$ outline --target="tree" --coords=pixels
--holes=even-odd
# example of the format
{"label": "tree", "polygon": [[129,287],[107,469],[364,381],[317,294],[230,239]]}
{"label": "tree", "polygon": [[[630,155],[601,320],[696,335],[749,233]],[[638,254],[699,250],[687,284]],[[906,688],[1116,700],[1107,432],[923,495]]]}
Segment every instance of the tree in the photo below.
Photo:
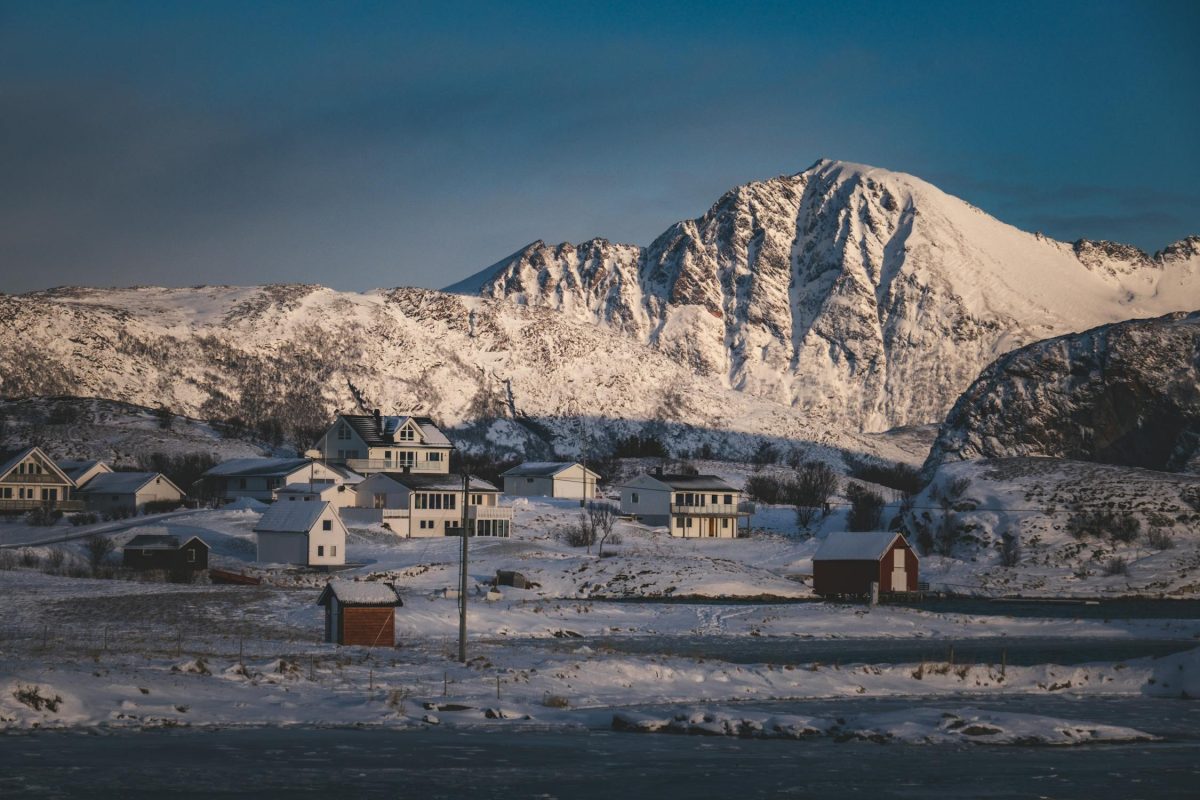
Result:
{"label": "tree", "polygon": [[828,464],[818,461],[809,461],[799,467],[790,493],[796,509],[797,522],[800,527],[807,529],[815,519],[824,514],[826,504],[838,488],[838,476]]}
{"label": "tree", "polygon": [[85,549],[93,574],[95,574],[106,559],[115,549],[115,544],[112,539],[106,537],[101,534],[94,534],[85,539]]}
{"label": "tree", "polygon": [[587,504],[587,514],[592,535],[598,546],[598,554],[602,559],[604,543],[612,536],[617,514],[617,509],[612,503],[601,501],[592,501]]}
{"label": "tree", "polygon": [[849,531],[873,531],[879,529],[882,513],[885,503],[884,498],[878,493],[856,482],[850,482],[846,488],[846,494],[852,504],[847,524]]}
{"label": "tree", "polygon": [[155,415],[160,429],[165,430],[171,429],[173,420],[173,416],[169,409],[164,405],[160,405],[155,411]]}

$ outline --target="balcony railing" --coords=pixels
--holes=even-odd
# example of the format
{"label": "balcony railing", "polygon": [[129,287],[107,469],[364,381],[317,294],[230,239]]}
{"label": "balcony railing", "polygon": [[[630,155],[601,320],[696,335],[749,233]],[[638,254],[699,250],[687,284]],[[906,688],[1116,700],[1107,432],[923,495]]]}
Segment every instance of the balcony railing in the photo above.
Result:
{"label": "balcony railing", "polygon": [[49,474],[19,473],[12,473],[5,479],[5,483],[27,483],[50,484],[65,485],[62,479],[55,475]]}
{"label": "balcony railing", "polygon": [[702,516],[749,516],[756,512],[754,503],[745,501],[734,503],[711,503],[703,505],[686,505],[670,503],[670,514],[675,515]]}
{"label": "balcony railing", "polygon": [[360,473],[371,472],[404,472],[406,468],[411,474],[448,474],[449,468],[447,461],[437,462],[421,462],[408,465],[395,460],[371,459],[330,459],[330,463],[343,464],[348,468]]}
{"label": "balcony railing", "polygon": [[513,509],[508,506],[477,506],[473,505],[468,507],[468,518],[479,520],[507,520],[511,521],[513,517]]}
{"label": "balcony railing", "polygon": [[0,499],[0,512],[23,511],[28,511],[40,508],[56,509],[64,512],[84,510],[84,503],[80,500],[59,500],[55,501],[35,499]]}

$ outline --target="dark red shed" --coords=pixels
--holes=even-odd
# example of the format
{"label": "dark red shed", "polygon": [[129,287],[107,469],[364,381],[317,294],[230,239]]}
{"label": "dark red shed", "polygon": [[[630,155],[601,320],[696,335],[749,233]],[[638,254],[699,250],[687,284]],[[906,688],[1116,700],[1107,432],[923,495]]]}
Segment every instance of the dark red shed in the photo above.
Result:
{"label": "dark red shed", "polygon": [[901,534],[894,532],[836,532],[829,535],[813,557],[813,586],[816,593],[823,596],[866,596],[870,594],[870,584],[877,581],[880,593],[917,591],[919,563],[915,553]]}
{"label": "dark red shed", "polygon": [[393,647],[395,643],[394,608],[403,604],[391,585],[378,582],[333,579],[329,581],[318,599],[318,604],[326,607],[325,641],[343,645],[352,645]]}

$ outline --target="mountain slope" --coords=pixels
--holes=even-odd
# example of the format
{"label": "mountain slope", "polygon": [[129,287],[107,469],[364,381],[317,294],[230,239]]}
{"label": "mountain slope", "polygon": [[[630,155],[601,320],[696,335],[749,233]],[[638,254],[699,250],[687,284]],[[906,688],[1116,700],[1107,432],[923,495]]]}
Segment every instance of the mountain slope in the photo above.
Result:
{"label": "mountain slope", "polygon": [[1027,343],[1109,322],[1200,307],[1200,236],[1180,242],[1151,257],[1132,247],[1104,242],[1063,243],[1018,230],[912,176],[844,162],[821,161],[802,173],[744,185],[724,195],[704,216],[675,224],[645,249],[596,239],[580,245],[535,243],[447,290],[558,310],[578,319],[599,322],[646,343],[718,384],[799,410],[837,426],[869,431],[939,420],[982,368],[1000,354]]}
{"label": "mountain slope", "polygon": [[312,286],[62,289],[0,298],[0,397],[96,396],[170,410],[204,420],[234,420],[265,437],[280,437],[303,446],[322,430],[337,409],[379,408],[387,412],[425,412],[452,426],[483,419],[457,440],[534,455],[578,452],[583,438],[593,453],[606,453],[612,438],[646,430],[668,434],[675,453],[707,443],[722,455],[748,457],[763,437],[800,446],[829,446],[911,461],[914,457],[883,440],[833,431],[793,410],[721,387],[645,345],[549,311],[416,289],[348,293]]}
{"label": "mountain slope", "polygon": [[956,403],[939,432],[925,467],[928,474],[945,462],[983,458],[1036,455],[1171,471],[1200,471],[1200,312],[1118,323],[1034,344],[1003,356],[987,368]]}

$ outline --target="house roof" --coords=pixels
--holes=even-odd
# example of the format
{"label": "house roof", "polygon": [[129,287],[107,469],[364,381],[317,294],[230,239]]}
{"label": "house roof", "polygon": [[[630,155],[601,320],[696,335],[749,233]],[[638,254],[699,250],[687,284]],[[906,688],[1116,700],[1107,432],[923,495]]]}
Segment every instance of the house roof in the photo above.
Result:
{"label": "house roof", "polygon": [[352,486],[362,482],[366,477],[343,465],[323,461],[322,464],[328,469],[341,476],[345,484]]}
{"label": "house roof", "polygon": [[345,491],[352,488],[347,486],[328,483],[305,483],[290,483],[283,487],[275,491],[280,494],[286,493],[293,494],[320,494],[332,489],[335,490]]}
{"label": "house roof", "polygon": [[714,475],[687,475],[662,473],[664,474],[649,473],[649,477],[665,484],[676,490],[707,490],[731,492],[737,491],[735,488],[719,477]]}
{"label": "house roof", "polygon": [[349,424],[368,446],[384,446],[398,443],[395,438],[395,433],[410,420],[418,427],[427,446],[451,448],[452,444],[449,440],[429,417],[401,415],[362,415],[340,414],[340,418]]}
{"label": "house roof", "polygon": [[73,479],[64,472],[52,461],[46,455],[38,446],[30,446],[22,449],[5,451],[0,451],[0,477],[4,476],[14,468],[24,459],[36,451],[55,472],[68,483],[74,484]]}
{"label": "house roof", "polygon": [[[377,473],[385,475],[394,481],[412,490],[425,491],[429,490],[462,491],[463,487],[461,476],[449,474],[418,474],[398,472]],[[491,492],[500,493],[499,489],[489,482],[476,476],[470,476],[470,492]]]}
{"label": "house roof", "polygon": [[79,491],[85,494],[133,494],[156,479],[160,479],[180,491],[169,479],[157,472],[110,472],[100,474],[94,477]]}
{"label": "house roof", "polygon": [[252,458],[230,459],[211,468],[204,473],[205,476],[228,477],[281,477],[286,476],[302,468],[307,468],[313,463],[311,459],[303,458]]}
{"label": "house roof", "polygon": [[338,579],[332,579],[326,585],[317,602],[321,605],[328,605],[332,596],[336,596],[339,602],[346,605],[369,606],[396,606],[403,605],[394,588],[390,585],[374,581],[357,581]]}
{"label": "house roof", "polygon": [[142,549],[175,550],[193,541],[197,541],[207,549],[209,545],[198,537],[192,536],[181,545],[178,536],[158,534],[141,534],[134,537],[125,544],[125,549]]}
{"label": "house roof", "polygon": [[308,533],[316,522],[331,505],[327,502],[293,502],[291,503],[275,503],[265,512],[254,527],[253,531]]}
{"label": "house roof", "polygon": [[890,549],[897,538],[904,540],[898,532],[834,532],[829,534],[813,556],[813,560],[866,560],[879,561]]}
{"label": "house roof", "polygon": [[[525,462],[502,473],[502,477],[551,477],[572,467],[579,466],[579,462]],[[591,475],[597,475],[593,470],[587,470]]]}
{"label": "house roof", "polygon": [[77,483],[81,477],[89,471],[97,466],[101,466],[108,471],[112,471],[102,460],[63,460],[56,462],[56,465],[70,478]]}

